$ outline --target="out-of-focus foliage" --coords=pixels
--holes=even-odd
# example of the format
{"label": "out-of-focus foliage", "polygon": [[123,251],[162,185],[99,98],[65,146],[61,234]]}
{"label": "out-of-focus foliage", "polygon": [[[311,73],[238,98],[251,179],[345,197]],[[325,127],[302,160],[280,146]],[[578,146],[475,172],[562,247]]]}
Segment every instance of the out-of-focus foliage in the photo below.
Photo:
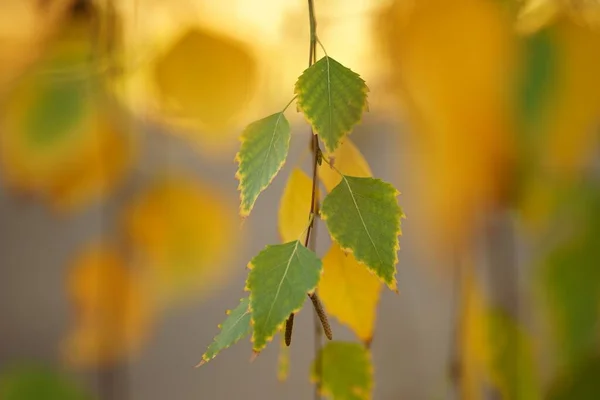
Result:
{"label": "out-of-focus foliage", "polygon": [[127,237],[126,242],[131,248],[136,265],[147,270],[146,279],[157,301],[164,305],[176,303],[182,300],[205,296],[226,279],[233,271],[230,254],[231,246],[239,246],[241,236],[237,224],[235,204],[227,201],[221,191],[212,185],[184,175],[180,176],[173,175],[158,180],[137,195],[124,211],[123,218],[123,226]]}
{"label": "out-of-focus foliage", "polygon": [[461,312],[462,319],[459,331],[458,346],[461,350],[460,358],[461,362],[462,389],[461,398],[468,400],[475,399],[484,399],[483,394],[484,383],[490,384],[499,391],[503,399],[541,399],[541,387],[537,375],[538,371],[532,341],[515,320],[500,309],[493,307],[487,299],[475,277],[470,270],[465,272]]}
{"label": "out-of-focus foliage", "polygon": [[371,392],[373,385],[373,368],[369,351],[359,343],[341,342],[330,342],[323,348],[314,362],[311,369],[311,379],[321,384],[321,392],[330,398],[338,400],[362,400],[371,398]]}
{"label": "out-of-focus foliage", "polygon": [[498,202],[502,196],[503,181],[508,174],[507,165],[513,152],[510,148],[515,140],[509,135],[513,126],[510,117],[511,93],[511,74],[515,67],[517,45],[508,16],[502,12],[502,2],[486,0],[431,0],[412,2],[397,0],[380,18],[380,36],[385,44],[385,52],[389,57],[392,84],[402,102],[403,115],[410,124],[418,156],[414,170],[425,184],[419,185],[421,203],[425,211],[421,219],[432,228],[429,236],[436,244],[451,247],[453,243],[462,245],[481,212],[488,209]]}
{"label": "out-of-focus foliage", "polygon": [[600,376],[600,357],[596,356],[584,361],[573,370],[563,376],[559,376],[552,386],[547,397],[550,400],[565,400],[569,399],[586,400],[593,400],[600,397],[600,381],[597,376]]}
{"label": "out-of-focus foliage", "polygon": [[5,93],[7,89],[23,72],[27,68],[38,59],[47,43],[68,14],[73,0],[56,0],[49,2],[41,2],[33,0],[4,0],[0,5],[0,100]]}
{"label": "out-of-focus foliage", "polygon": [[133,136],[128,118],[106,95],[103,77],[90,61],[96,55],[88,18],[77,15],[61,28],[60,34],[52,40],[49,48],[42,59],[13,85],[1,110],[0,160],[3,174],[8,184],[18,191],[45,199],[59,210],[81,209],[93,200],[103,197],[122,180],[134,160]]}
{"label": "out-of-focus foliage", "polygon": [[69,273],[67,285],[75,316],[72,327],[65,341],[64,350],[66,360],[71,364],[84,367],[111,364],[122,359],[122,357],[138,352],[147,339],[155,316],[156,307],[142,277],[139,272],[128,267],[127,261],[112,244],[94,244],[85,249],[77,256]]}
{"label": "out-of-focus foliage", "polygon": [[560,366],[576,366],[586,359],[596,349],[600,335],[600,270],[597,263],[600,258],[600,230],[598,224],[600,220],[600,193],[597,188],[578,187],[576,212],[568,213],[565,237],[546,255],[539,267],[537,284],[541,290],[542,299],[549,310],[553,330],[555,334],[554,339]]}
{"label": "out-of-focus foliage", "polygon": [[0,373],[0,399],[5,400],[91,400],[95,398],[81,387],[64,376],[49,368],[35,365],[19,365],[21,366],[12,367]]}

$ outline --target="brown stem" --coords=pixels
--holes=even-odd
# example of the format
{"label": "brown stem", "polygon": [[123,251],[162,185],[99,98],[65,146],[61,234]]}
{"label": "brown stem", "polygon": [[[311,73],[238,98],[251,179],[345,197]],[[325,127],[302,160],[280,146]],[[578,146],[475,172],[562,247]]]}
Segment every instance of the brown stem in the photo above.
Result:
{"label": "brown stem", "polygon": [[285,332],[285,343],[288,347],[291,345],[292,333],[294,321],[294,315],[292,312],[286,321]]}

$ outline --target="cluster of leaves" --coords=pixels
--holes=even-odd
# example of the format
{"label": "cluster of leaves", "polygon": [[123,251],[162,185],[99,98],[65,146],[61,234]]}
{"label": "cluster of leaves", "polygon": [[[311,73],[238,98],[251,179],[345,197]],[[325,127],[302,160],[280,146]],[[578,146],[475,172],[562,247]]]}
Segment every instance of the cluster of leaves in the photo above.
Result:
{"label": "cluster of leaves", "polygon": [[[201,364],[208,362],[220,352],[247,335],[251,335],[254,353],[258,354],[301,308],[308,294],[312,299],[329,335],[315,292],[318,288],[328,311],[355,330],[360,339],[367,343],[371,340],[375,311],[382,283],[396,291],[396,269],[402,211],[397,201],[398,192],[392,185],[372,177],[368,165],[346,136],[360,119],[367,105],[367,86],[360,76],[326,55],[303,72],[295,84],[297,106],[311,126],[317,145],[313,146],[314,168],[313,181],[298,168],[292,172],[282,198],[279,226],[284,243],[268,246],[251,260],[245,289],[250,292],[230,314],[221,327],[221,331],[202,358]],[[291,140],[290,125],[284,114],[289,105],[285,109],[251,124],[242,133],[240,150],[237,156],[239,167],[237,174],[241,196],[240,214],[244,217],[249,215],[261,192],[267,188],[285,163]],[[366,347],[359,344],[332,342],[325,347],[316,360],[325,370],[314,378],[321,380],[323,390],[335,398],[346,399],[368,397],[371,385],[371,366]],[[324,221],[333,241],[332,247],[322,261],[308,245],[311,228],[317,217]],[[328,193],[318,208],[318,177],[323,183]],[[318,138],[323,142],[327,153],[321,153]],[[291,335],[291,324],[287,324],[287,335]],[[327,368],[334,364],[345,368]]]}
{"label": "cluster of leaves", "polygon": [[[593,382],[585,382],[597,368],[600,287],[598,283],[598,179],[581,179],[597,160],[597,131],[600,102],[600,38],[598,31],[600,5],[597,1],[511,0],[502,1],[480,0],[409,2],[398,0],[381,14],[382,38],[387,41],[387,50],[393,64],[392,77],[422,153],[420,171],[424,171],[422,201],[427,209],[419,226],[430,224],[436,233],[445,234],[439,243],[470,258],[476,253],[471,242],[488,216],[498,217],[509,209],[534,244],[533,292],[544,300],[525,305],[536,308],[525,325],[519,316],[505,314],[475,286],[486,286],[474,278],[464,279],[460,343],[463,369],[462,399],[482,399],[484,383],[498,390],[505,399],[553,398],[553,389],[562,394],[555,398],[599,398]],[[529,324],[543,327],[542,336],[532,340]],[[543,385],[556,375],[561,385]],[[483,266],[468,265],[472,272]],[[500,282],[484,282],[494,288]]]}

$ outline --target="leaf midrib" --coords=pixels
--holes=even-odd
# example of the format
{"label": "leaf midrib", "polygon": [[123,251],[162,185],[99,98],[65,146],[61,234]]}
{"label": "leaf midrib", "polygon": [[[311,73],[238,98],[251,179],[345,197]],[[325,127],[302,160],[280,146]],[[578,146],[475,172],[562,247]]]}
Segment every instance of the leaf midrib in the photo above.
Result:
{"label": "leaf midrib", "polygon": [[361,212],[359,208],[352,190],[348,180],[343,174],[342,177],[347,186],[352,199],[359,216],[362,224],[368,237],[369,237],[371,243],[374,248],[377,255],[380,263],[383,264],[380,254],[376,245],[375,244],[367,227]]}
{"label": "leaf midrib", "polygon": [[267,153],[260,168],[259,173],[261,184],[261,188],[263,188],[264,184],[262,183],[264,172],[264,167],[269,156],[272,148],[273,148],[273,144],[276,134],[280,119],[283,114],[279,113],[272,133],[270,142],[267,151]]}
{"label": "leaf midrib", "polygon": [[265,325],[267,325],[270,319],[270,316],[272,312],[274,306],[277,301],[281,288],[289,270],[292,260],[294,257],[297,251],[299,243],[299,241],[296,241],[296,243],[287,263],[286,268],[282,277],[280,281],[274,298],[268,313],[265,321]]}

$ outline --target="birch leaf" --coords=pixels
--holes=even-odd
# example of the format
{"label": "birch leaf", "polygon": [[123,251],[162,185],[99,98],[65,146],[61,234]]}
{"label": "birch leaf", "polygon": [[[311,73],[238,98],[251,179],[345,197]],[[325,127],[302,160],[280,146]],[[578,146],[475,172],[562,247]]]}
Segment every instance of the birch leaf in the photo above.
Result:
{"label": "birch leaf", "polygon": [[287,242],[296,240],[300,240],[303,242],[306,235],[305,231],[308,224],[308,220],[311,206],[312,182],[310,178],[299,168],[295,168],[290,175],[282,196],[279,209],[278,221],[278,225],[280,236],[283,242]]}
{"label": "birch leaf", "polygon": [[250,271],[246,284],[246,290],[250,291],[250,307],[252,315],[253,333],[252,340],[255,352],[261,351],[285,322],[291,313],[297,312],[302,306],[306,298],[306,294],[312,292],[316,288],[321,274],[322,264],[315,254],[296,240],[285,244],[268,246],[250,261],[248,267]]}
{"label": "birch leaf", "polygon": [[369,165],[360,151],[350,139],[346,138],[335,151],[324,155],[326,158],[331,160],[338,172],[324,162],[318,170],[319,176],[327,191],[329,192],[341,182],[342,178],[339,172],[345,175],[360,177],[371,177],[372,173]]}
{"label": "birch leaf", "polygon": [[396,290],[396,275],[397,252],[399,248],[398,236],[401,234],[400,221],[403,216],[403,212],[397,202],[396,197],[399,193],[393,186],[378,179],[344,176],[341,182],[324,199],[321,211],[321,217],[326,223],[332,237],[340,246],[344,250],[353,252],[354,256],[358,262],[365,264],[368,269],[374,273],[393,290]]}
{"label": "birch leaf", "polygon": [[259,194],[268,187],[285,162],[289,149],[291,135],[289,123],[282,112],[264,118],[249,125],[244,131],[241,138],[241,149],[236,157],[239,167],[236,177],[239,181],[239,187],[241,200],[240,213],[243,217],[249,215]]}
{"label": "birch leaf", "polygon": [[295,92],[298,96],[297,102],[298,106],[312,126],[315,132],[323,141],[328,151],[333,152],[339,145],[341,141],[361,119],[363,113],[367,107],[367,86],[360,76],[330,57],[325,56],[303,72],[296,83]]}
{"label": "birch leaf", "polygon": [[311,378],[315,381],[320,381],[322,394],[336,400],[361,400],[370,399],[373,382],[373,369],[369,352],[365,347],[357,343],[334,341],[328,343],[321,351],[311,367]]}
{"label": "birch leaf", "polygon": [[251,332],[252,328],[250,324],[251,316],[249,308],[249,298],[243,298],[234,310],[227,310],[228,317],[223,324],[218,326],[221,330],[219,334],[215,337],[213,342],[202,357],[202,360],[199,365],[202,365],[214,358],[223,350],[236,343]]}
{"label": "birch leaf", "polygon": [[332,315],[351,328],[362,341],[368,343],[372,339],[376,316],[376,309],[379,301],[381,290],[381,284],[376,276],[369,272],[364,266],[359,264],[352,254],[345,254],[335,242],[323,259],[323,275],[319,284],[319,294],[328,314]]}

